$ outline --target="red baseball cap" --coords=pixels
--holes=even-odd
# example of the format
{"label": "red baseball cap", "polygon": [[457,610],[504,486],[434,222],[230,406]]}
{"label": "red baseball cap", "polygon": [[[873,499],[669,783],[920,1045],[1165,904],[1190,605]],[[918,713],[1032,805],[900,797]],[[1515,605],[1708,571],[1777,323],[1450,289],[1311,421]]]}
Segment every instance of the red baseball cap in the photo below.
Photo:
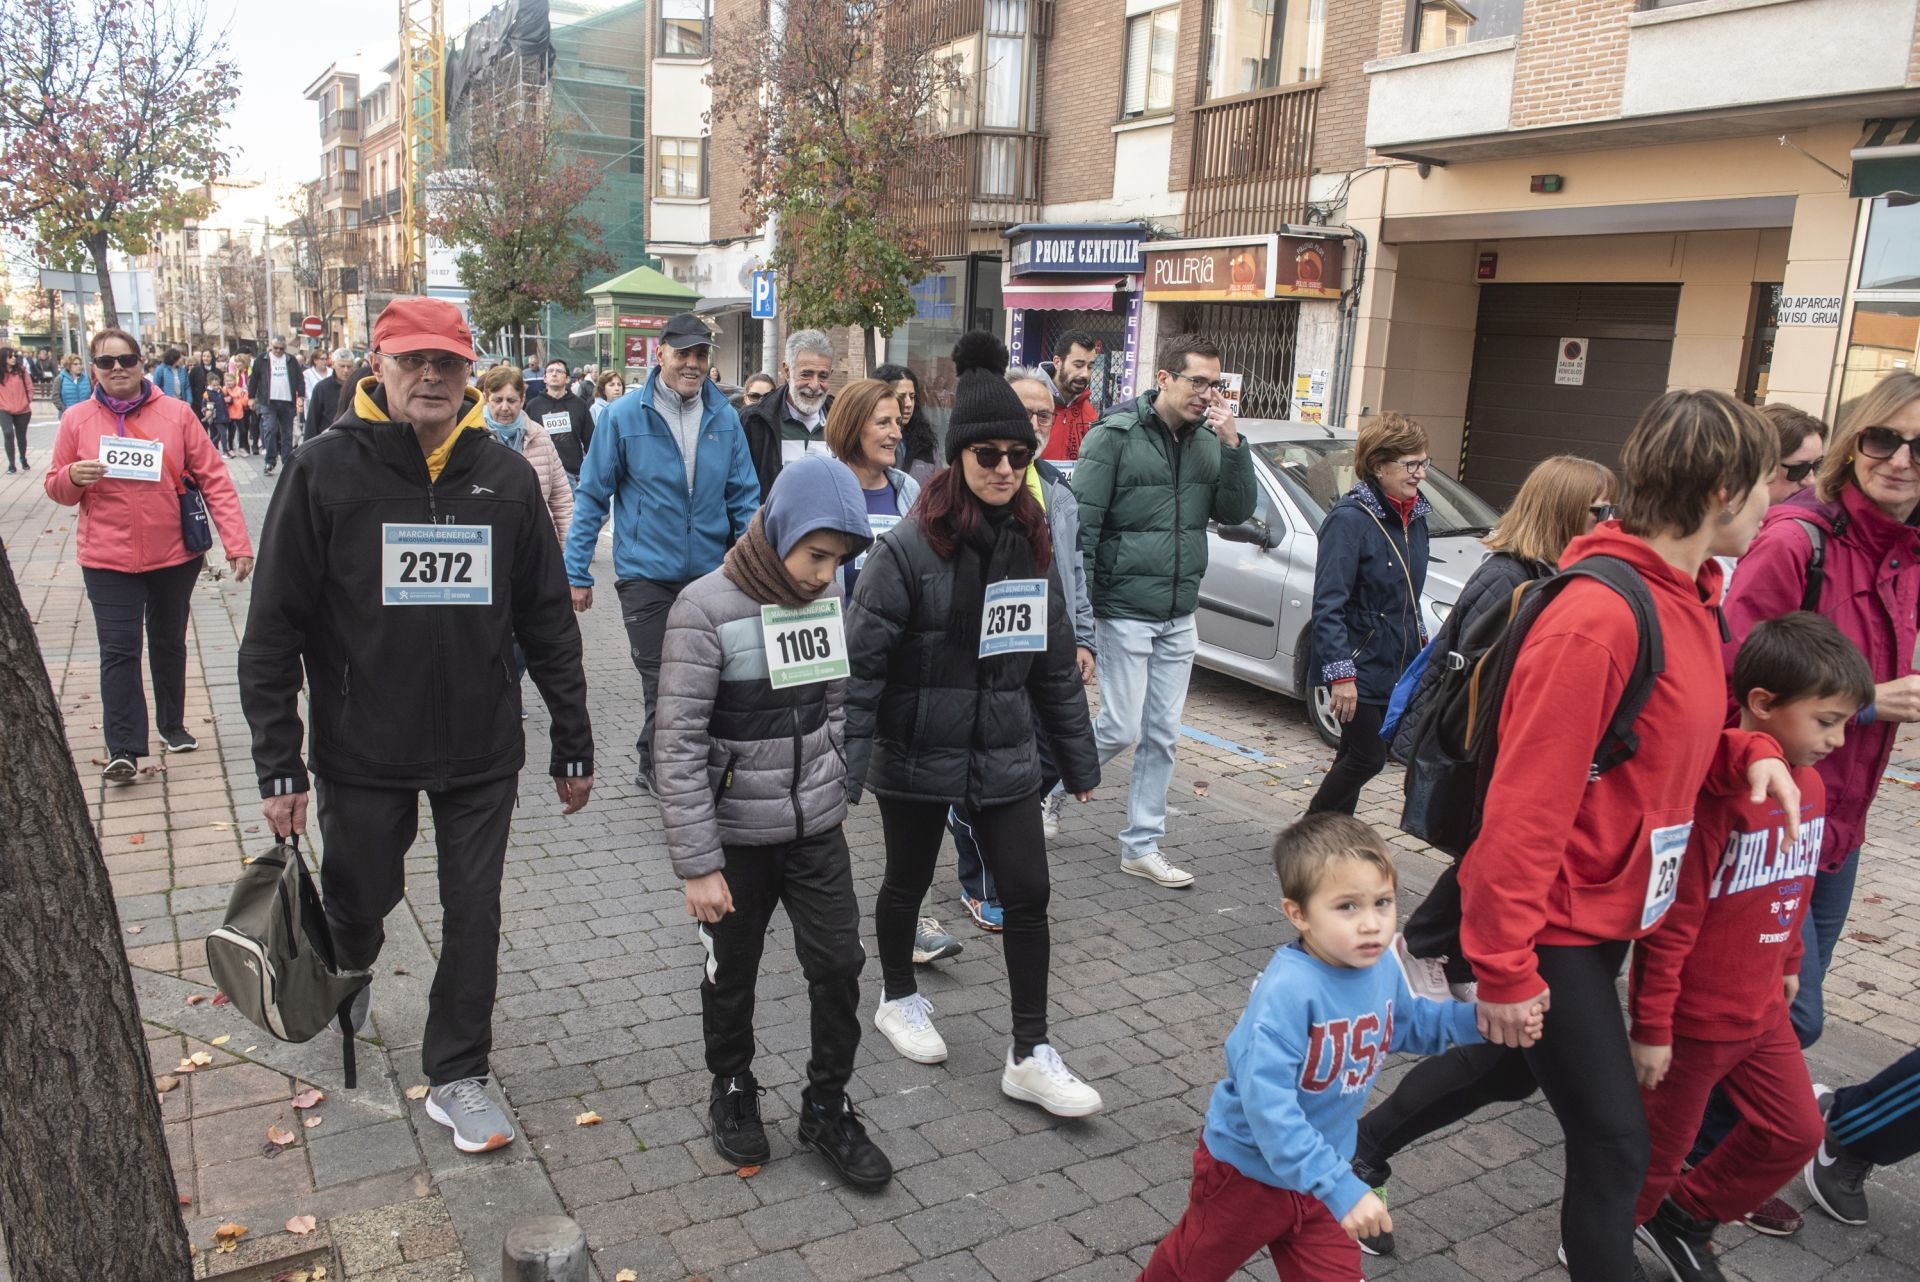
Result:
{"label": "red baseball cap", "polygon": [[374,351],[393,354],[421,351],[442,351],[471,360],[476,359],[471,334],[460,308],[450,301],[426,297],[411,296],[396,298],[387,305],[376,320],[373,333]]}

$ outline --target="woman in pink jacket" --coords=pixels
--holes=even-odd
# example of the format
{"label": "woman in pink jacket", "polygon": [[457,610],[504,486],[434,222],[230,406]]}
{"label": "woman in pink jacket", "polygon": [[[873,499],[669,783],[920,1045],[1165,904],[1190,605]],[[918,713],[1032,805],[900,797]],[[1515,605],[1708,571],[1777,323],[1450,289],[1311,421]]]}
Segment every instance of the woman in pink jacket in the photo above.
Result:
{"label": "woman in pink jacket", "polygon": [[55,502],[78,507],[79,557],[99,639],[103,716],[109,760],[103,778],[119,784],[136,778],[138,759],[148,753],[148,710],[138,659],[144,619],[160,736],[169,752],[193,751],[199,745],[185,725],[186,629],[191,594],[205,556],[188,550],[183,534],[181,497],[190,480],[201,489],[236,581],[248,577],[254,560],[238,496],[222,460],[186,402],[162,395],[142,374],[140,343],[121,329],[105,329],[89,343],[96,378],[92,398],[68,409],[61,418],[44,487]]}

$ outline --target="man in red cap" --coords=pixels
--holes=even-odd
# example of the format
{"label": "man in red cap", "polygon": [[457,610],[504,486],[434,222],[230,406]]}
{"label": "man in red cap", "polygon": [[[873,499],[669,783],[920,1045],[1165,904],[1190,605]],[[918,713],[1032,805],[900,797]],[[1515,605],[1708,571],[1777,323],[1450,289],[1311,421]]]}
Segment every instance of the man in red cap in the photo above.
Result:
{"label": "man in red cap", "polygon": [[[410,296],[392,301],[375,323],[373,361],[378,377],[349,390],[341,417],[290,460],[267,516],[238,672],[266,817],[279,836],[306,831],[310,764],[325,855],[320,874],[325,904],[343,967],[371,967],[383,944],[382,920],[404,895],[404,857],[418,834],[418,795],[425,791],[434,816],[444,927],[422,1048],[430,1117],[452,1129],[458,1150],[478,1153],[512,1142],[513,1121],[486,1088],[496,981],[503,860],[526,747],[510,656],[515,641],[552,716],[550,769],[564,814],[588,803],[594,770],[581,645],[556,536],[532,466],[492,438],[467,377],[475,356],[467,323],[451,302]],[[304,677],[312,731],[305,762],[298,698]],[[351,1016],[357,1029],[367,1025],[365,992]]]}

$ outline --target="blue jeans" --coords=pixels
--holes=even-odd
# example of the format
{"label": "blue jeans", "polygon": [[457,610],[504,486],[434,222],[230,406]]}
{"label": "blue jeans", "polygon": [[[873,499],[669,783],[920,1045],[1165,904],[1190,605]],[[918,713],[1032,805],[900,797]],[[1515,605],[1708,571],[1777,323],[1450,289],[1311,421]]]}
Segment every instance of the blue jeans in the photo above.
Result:
{"label": "blue jeans", "polygon": [[[1848,916],[1857,878],[1860,848],[1850,851],[1839,869],[1816,873],[1812,895],[1801,930],[1804,951],[1799,974],[1799,991],[1789,1010],[1790,1021],[1802,1049],[1809,1047],[1822,1036],[1825,1014],[1823,992],[1824,980]],[[1730,1132],[1739,1115],[1717,1087],[1710,1097],[1698,1138],[1688,1159],[1695,1166]]]}
{"label": "blue jeans", "polygon": [[261,444],[266,468],[273,468],[283,455],[290,461],[293,452],[292,435],[294,407],[292,402],[269,401],[262,408]]}
{"label": "blue jeans", "polygon": [[1174,769],[1175,749],[1197,643],[1197,627],[1191,614],[1162,622],[1099,618],[1095,620],[1098,674],[1102,707],[1093,729],[1102,766],[1131,746],[1135,749],[1128,796],[1128,823],[1119,836],[1123,857],[1137,859],[1155,853],[1166,828],[1166,803]]}

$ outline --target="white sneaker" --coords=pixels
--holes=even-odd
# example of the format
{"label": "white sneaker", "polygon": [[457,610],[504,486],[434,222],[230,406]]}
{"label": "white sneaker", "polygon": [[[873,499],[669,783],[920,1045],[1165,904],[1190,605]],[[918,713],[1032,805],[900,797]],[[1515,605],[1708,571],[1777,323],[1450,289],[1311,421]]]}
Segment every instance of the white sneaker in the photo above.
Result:
{"label": "white sneaker", "polygon": [[877,1006],[874,1025],[903,1057],[922,1064],[936,1064],[944,1061],[948,1054],[946,1045],[931,1021],[933,1006],[923,994],[915,993],[903,998],[891,1001],[884,1000]]}
{"label": "white sneaker", "polygon": [[1391,953],[1402,971],[1412,996],[1437,1001],[1447,1001],[1451,995],[1445,973],[1444,959],[1415,957],[1409,952],[1402,933],[1396,933],[1391,942]]}
{"label": "white sneaker", "polygon": [[1195,879],[1192,874],[1169,864],[1160,852],[1155,851],[1139,858],[1121,858],[1120,869],[1125,873],[1155,881],[1159,885],[1172,888],[1183,888],[1191,885]]}
{"label": "white sneaker", "polygon": [[1058,838],[1060,830],[1061,806],[1065,793],[1057,791],[1048,793],[1041,801],[1041,812],[1043,834],[1049,840]]}
{"label": "white sneaker", "polygon": [[1050,1044],[1041,1043],[1027,1059],[1015,1063],[1010,1047],[1001,1083],[1004,1094],[1013,1099],[1036,1104],[1058,1117],[1083,1117],[1099,1111],[1103,1106],[1100,1094],[1069,1071]]}

